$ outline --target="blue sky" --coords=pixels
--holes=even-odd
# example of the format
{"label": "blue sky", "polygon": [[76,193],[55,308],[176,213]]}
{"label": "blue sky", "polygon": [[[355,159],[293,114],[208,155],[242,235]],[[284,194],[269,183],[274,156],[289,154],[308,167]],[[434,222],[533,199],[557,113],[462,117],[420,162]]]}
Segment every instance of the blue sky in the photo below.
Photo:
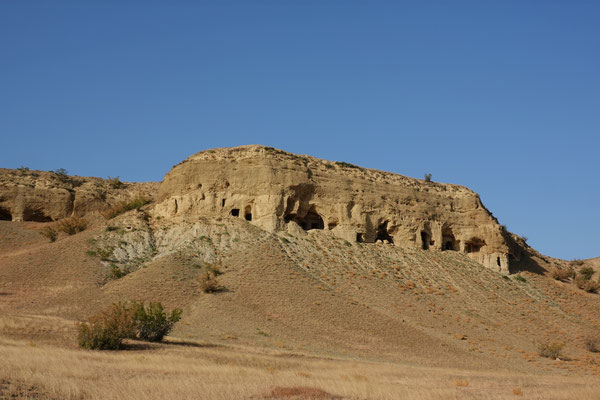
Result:
{"label": "blue sky", "polygon": [[546,254],[567,259],[600,256],[600,156],[600,2],[591,1],[297,1],[194,2],[190,1],[0,1],[0,167],[16,168],[22,165],[43,170],[66,168],[70,173],[87,176],[117,176],[130,181],[160,180],[173,164],[202,149],[255,143],[421,178],[425,172],[433,173],[433,180],[466,185],[479,193],[487,207],[512,231],[528,237],[531,245]]}

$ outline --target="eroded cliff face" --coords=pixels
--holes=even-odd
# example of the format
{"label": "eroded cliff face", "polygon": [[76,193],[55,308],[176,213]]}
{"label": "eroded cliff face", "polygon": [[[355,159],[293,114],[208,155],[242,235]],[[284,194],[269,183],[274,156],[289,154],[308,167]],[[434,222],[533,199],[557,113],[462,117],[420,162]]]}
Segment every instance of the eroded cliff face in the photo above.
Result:
{"label": "eroded cliff face", "polygon": [[49,222],[72,216],[83,216],[91,212],[104,210],[115,202],[131,197],[135,193],[142,193],[152,198],[158,183],[123,183],[117,188],[111,186],[111,182],[100,178],[71,176],[42,171],[0,169],[0,220]]}
{"label": "eroded cliff face", "polygon": [[370,243],[380,241],[396,246],[415,247],[431,251],[461,251],[486,266],[505,273],[509,273],[509,260],[512,256],[503,229],[481,202],[477,194],[462,186],[424,181],[390,173],[362,168],[345,163],[331,162],[308,156],[300,156],[268,147],[252,145],[233,148],[209,150],[195,154],[173,168],[161,183],[153,216],[174,221],[209,216],[242,218],[268,231],[286,231],[297,236],[314,229],[327,230],[344,240]]}

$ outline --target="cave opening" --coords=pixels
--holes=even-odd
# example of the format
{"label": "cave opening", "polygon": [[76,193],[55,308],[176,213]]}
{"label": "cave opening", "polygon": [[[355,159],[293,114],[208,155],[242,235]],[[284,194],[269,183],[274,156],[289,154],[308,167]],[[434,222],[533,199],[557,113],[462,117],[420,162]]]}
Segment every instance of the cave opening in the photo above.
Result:
{"label": "cave opening", "polygon": [[431,239],[431,235],[426,231],[421,231],[421,235],[422,247],[423,250],[428,250],[430,245]]}
{"label": "cave opening", "polygon": [[44,222],[48,222],[52,221],[52,218],[44,214],[42,210],[41,209],[33,208],[25,208],[24,212],[23,213],[23,221]]}
{"label": "cave opening", "polygon": [[239,212],[240,210],[236,208],[235,208],[231,210],[230,213],[232,216],[237,217],[239,216]]}
{"label": "cave opening", "polygon": [[442,230],[442,251],[449,251],[447,250],[453,251],[458,249],[458,240],[457,242],[451,228],[448,226],[444,226]]}
{"label": "cave opening", "polygon": [[385,223],[380,224],[377,231],[376,242],[381,240],[382,242],[386,242],[389,244],[394,244],[393,239],[389,233],[387,228],[388,222],[388,221],[383,222]]}
{"label": "cave opening", "polygon": [[245,209],[244,218],[248,221],[252,221],[252,211],[251,206],[247,206]]}
{"label": "cave opening", "polygon": [[[296,214],[289,214],[284,217],[285,222],[295,221],[303,230],[320,229],[324,229],[324,222],[321,216],[317,213],[314,204],[302,218]],[[330,224],[329,226],[331,230],[335,225],[332,228]]]}
{"label": "cave opening", "polygon": [[363,233],[358,232],[356,235],[356,242],[361,243],[364,241],[363,237]]}
{"label": "cave opening", "polygon": [[9,210],[4,208],[0,207],[0,220],[8,221],[12,221],[12,215]]}
{"label": "cave opening", "polygon": [[486,245],[485,241],[479,238],[475,238],[477,237],[471,239],[465,243],[465,252],[468,253],[474,253],[479,252],[482,247]]}

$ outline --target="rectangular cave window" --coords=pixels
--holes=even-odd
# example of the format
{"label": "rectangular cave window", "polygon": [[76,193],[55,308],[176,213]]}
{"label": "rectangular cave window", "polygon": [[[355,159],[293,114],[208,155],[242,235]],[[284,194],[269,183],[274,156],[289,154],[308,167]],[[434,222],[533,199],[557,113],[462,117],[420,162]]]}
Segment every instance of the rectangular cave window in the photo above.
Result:
{"label": "rectangular cave window", "polygon": [[249,205],[245,207],[244,217],[246,221],[252,221],[252,207]]}
{"label": "rectangular cave window", "polygon": [[364,241],[363,237],[363,233],[357,233],[356,236],[356,242],[361,243]]}
{"label": "rectangular cave window", "polygon": [[230,213],[232,216],[237,217],[239,216],[239,211],[241,210],[237,209],[232,209]]}
{"label": "rectangular cave window", "polygon": [[248,221],[252,221],[252,213],[246,213],[245,215],[245,219]]}
{"label": "rectangular cave window", "polygon": [[226,206],[225,205],[226,200],[224,199],[222,199],[221,204],[222,207]]}

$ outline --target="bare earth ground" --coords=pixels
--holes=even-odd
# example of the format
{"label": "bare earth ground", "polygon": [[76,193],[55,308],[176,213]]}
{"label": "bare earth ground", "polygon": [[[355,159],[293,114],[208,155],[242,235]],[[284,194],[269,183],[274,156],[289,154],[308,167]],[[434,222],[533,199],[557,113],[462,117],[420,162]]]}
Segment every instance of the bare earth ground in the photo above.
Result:
{"label": "bare earth ground", "polygon": [[[526,282],[500,276],[456,252],[436,252],[404,249],[385,245],[347,243],[324,232],[312,231],[305,237],[278,236],[267,233],[243,221],[197,221],[203,234],[193,243],[162,254],[119,280],[106,280],[107,266],[85,253],[94,247],[93,240],[104,233],[108,222],[98,217],[87,231],[50,243],[37,232],[43,224],[0,221],[0,398],[81,399],[193,398],[208,399],[468,399],[473,398],[600,399],[600,354],[586,351],[585,340],[598,334],[600,325],[600,296],[582,292],[572,284],[553,280],[543,272],[555,262],[531,252],[532,263],[520,274]],[[159,300],[168,307],[182,307],[185,313],[165,345],[131,342],[126,352],[96,352],[77,349],[75,323],[116,300]],[[219,278],[224,291],[213,294],[201,293],[198,282],[199,269],[193,264],[199,250],[216,259],[224,272]],[[566,343],[562,360],[551,360],[538,356],[538,344],[557,340]],[[597,268],[597,259],[588,263]]]}

